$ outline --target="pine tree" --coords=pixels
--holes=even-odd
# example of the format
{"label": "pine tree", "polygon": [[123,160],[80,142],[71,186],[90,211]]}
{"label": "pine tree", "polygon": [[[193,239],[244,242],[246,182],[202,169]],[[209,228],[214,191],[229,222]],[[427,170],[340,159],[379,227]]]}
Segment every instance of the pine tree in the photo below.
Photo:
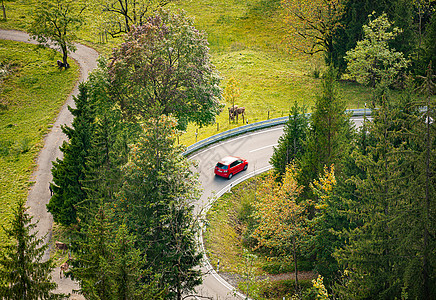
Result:
{"label": "pine tree", "polygon": [[[436,127],[434,122],[436,118],[434,93],[435,89],[434,77],[430,62],[425,78],[421,78],[423,83],[419,90],[422,95],[421,99],[412,99],[406,120],[408,124],[404,125],[403,136],[408,142],[403,151],[404,159],[408,164],[408,168],[403,171],[409,180],[405,186],[403,197],[397,200],[403,207],[398,213],[394,223],[397,227],[402,241],[398,248],[398,252],[401,257],[406,257],[401,278],[410,298],[427,299],[434,299],[436,292],[435,282],[436,276],[435,268],[436,264],[436,256],[432,251],[436,246],[436,220],[434,214],[435,208],[435,192],[436,180],[435,176],[436,148]],[[421,112],[420,107],[426,108]]]}
{"label": "pine tree", "polygon": [[92,137],[86,160],[85,177],[81,182],[83,189],[86,193],[86,198],[81,203],[77,205],[78,213],[81,221],[86,223],[88,217],[94,217],[96,206],[102,199],[106,203],[110,203],[116,201],[116,195],[120,190],[123,180],[121,168],[127,162],[128,152],[128,144],[131,138],[135,125],[129,125],[121,121],[121,112],[116,108],[108,93],[109,88],[107,71],[105,61],[101,60],[98,67],[90,76],[87,84],[93,88],[88,91],[89,102],[93,104],[95,115],[95,121],[93,127]]}
{"label": "pine tree", "polygon": [[81,83],[79,87],[79,95],[75,99],[77,109],[69,107],[69,109],[74,116],[72,127],[63,126],[62,130],[70,140],[64,143],[61,147],[63,154],[63,159],[57,159],[53,164],[52,172],[54,184],[51,185],[54,193],[47,207],[48,211],[53,215],[53,219],[57,222],[64,225],[77,224],[77,204],[83,201],[86,197],[86,193],[83,188],[82,182],[85,178],[86,163],[89,149],[91,145],[91,137],[93,129],[94,118],[88,95],[89,89],[85,83]]}
{"label": "pine tree", "polygon": [[5,300],[9,299],[13,300],[20,299],[26,300],[47,299],[63,299],[64,295],[58,295],[50,293],[58,286],[52,281],[51,274],[54,267],[53,263],[51,259],[44,261],[43,257],[49,245],[44,243],[43,238],[37,238],[36,224],[32,222],[32,217],[27,213],[24,200],[20,200],[14,212],[14,217],[9,228],[5,228],[5,232],[10,239],[10,244],[2,246],[0,250],[0,279],[0,298]]}
{"label": "pine tree", "polygon": [[407,177],[403,175],[408,162],[401,158],[404,141],[399,134],[401,129],[400,123],[402,119],[404,106],[393,99],[388,88],[388,81],[378,85],[375,91],[375,100],[380,108],[373,112],[373,120],[369,125],[369,131],[376,143],[367,146],[367,155],[361,155],[357,157],[357,165],[363,169],[365,174],[362,178],[355,177],[357,200],[349,205],[348,218],[357,225],[349,230],[345,230],[348,241],[345,247],[337,250],[336,254],[339,262],[348,271],[348,280],[346,285],[339,286],[337,292],[347,298],[362,299],[376,295],[381,299],[392,299],[392,297],[401,297],[401,276],[404,262],[398,255],[398,247],[401,242],[400,238],[402,229],[394,223],[398,215],[404,208],[400,200],[407,185]]}
{"label": "pine tree", "polygon": [[110,273],[110,266],[113,262],[109,248],[114,232],[114,223],[110,220],[105,203],[100,202],[96,208],[94,218],[87,224],[81,224],[81,239],[78,243],[77,251],[75,251],[75,258],[72,263],[72,277],[79,282],[81,289],[81,293],[88,299],[115,299],[115,282]]}
{"label": "pine tree", "polygon": [[269,162],[274,166],[275,171],[279,174],[283,175],[284,174],[289,163],[301,157],[304,153],[304,149],[303,144],[305,140],[308,129],[308,118],[305,114],[305,107],[299,107],[296,101],[290,112],[289,119],[284,128],[284,134],[279,138],[277,147],[274,147],[274,152]]}
{"label": "pine tree", "polygon": [[175,143],[177,122],[173,118],[163,115],[156,119],[152,119],[143,125],[143,133],[136,144],[132,145],[129,161],[124,168],[125,183],[119,197],[118,204],[125,213],[126,221],[130,231],[137,236],[137,244],[139,248],[147,257],[147,267],[154,273],[161,274],[161,287],[168,286],[169,292],[168,299],[181,299],[182,293],[190,291],[202,281],[200,271],[196,268],[199,264],[202,256],[197,251],[195,236],[197,230],[196,223],[193,219],[193,209],[192,202],[199,197],[197,181],[190,169],[192,163],[182,156],[182,148]]}
{"label": "pine tree", "polygon": [[348,153],[353,131],[349,117],[345,111],[345,105],[343,101],[339,96],[336,80],[336,72],[331,66],[323,79],[322,88],[322,95],[317,98],[313,111],[310,117],[310,127],[305,144],[305,153],[299,161],[299,165],[301,169],[301,173],[299,177],[299,183],[305,187],[306,198],[310,194],[309,185],[313,180],[318,178],[323,172],[325,166],[335,165],[337,175],[342,173],[341,162]]}

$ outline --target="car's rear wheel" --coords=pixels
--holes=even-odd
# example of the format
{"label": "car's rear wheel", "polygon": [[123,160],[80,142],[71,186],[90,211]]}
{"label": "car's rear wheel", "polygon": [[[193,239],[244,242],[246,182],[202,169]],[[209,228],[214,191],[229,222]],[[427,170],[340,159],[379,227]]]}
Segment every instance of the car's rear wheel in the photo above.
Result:
{"label": "car's rear wheel", "polygon": [[230,179],[234,176],[233,175],[231,172],[228,177],[228,179]]}
{"label": "car's rear wheel", "polygon": [[247,170],[248,166],[248,164],[246,164],[243,169],[244,171]]}

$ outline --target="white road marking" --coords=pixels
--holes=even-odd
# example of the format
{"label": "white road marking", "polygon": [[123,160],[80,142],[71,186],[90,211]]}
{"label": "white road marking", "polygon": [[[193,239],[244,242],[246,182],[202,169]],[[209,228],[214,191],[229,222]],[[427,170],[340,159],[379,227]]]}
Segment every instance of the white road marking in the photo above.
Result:
{"label": "white road marking", "polygon": [[268,148],[272,148],[270,147],[276,146],[279,144],[277,143],[275,144],[274,144],[266,146],[256,149],[249,151],[249,153],[250,153],[262,150]]}

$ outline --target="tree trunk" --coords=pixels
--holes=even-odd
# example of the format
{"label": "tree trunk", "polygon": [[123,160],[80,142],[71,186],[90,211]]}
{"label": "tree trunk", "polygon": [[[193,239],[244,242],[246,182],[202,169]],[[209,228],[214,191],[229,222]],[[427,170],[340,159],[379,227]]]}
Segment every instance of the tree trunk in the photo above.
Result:
{"label": "tree trunk", "polygon": [[63,62],[65,69],[69,68],[69,65],[67,61],[68,57],[68,55],[67,46],[65,45],[61,45],[61,48],[63,56]]}
{"label": "tree trunk", "polygon": [[2,1],[2,5],[3,19],[5,22],[7,20],[6,15],[5,7],[4,4],[3,0]]}
{"label": "tree trunk", "polygon": [[298,272],[297,255],[296,242],[296,238],[294,236],[293,241],[293,254],[294,258],[295,276],[295,290],[298,295],[299,292],[298,276]]}
{"label": "tree trunk", "polygon": [[[423,268],[422,272],[423,278],[423,295],[425,299],[430,299],[430,276],[428,256],[429,254],[429,233],[428,226],[430,219],[431,212],[430,203],[430,188],[431,184],[430,180],[431,176],[430,162],[431,156],[431,150],[430,115],[431,108],[430,107],[430,96],[427,97],[426,128],[426,163],[425,161],[426,169],[425,199],[424,221],[423,248]],[[432,74],[431,69],[427,76],[429,81],[432,79]]]}

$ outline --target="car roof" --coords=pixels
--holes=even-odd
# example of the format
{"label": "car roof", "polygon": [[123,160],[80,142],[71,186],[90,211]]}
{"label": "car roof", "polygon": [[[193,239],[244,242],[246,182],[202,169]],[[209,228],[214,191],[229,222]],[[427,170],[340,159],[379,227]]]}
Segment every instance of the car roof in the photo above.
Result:
{"label": "car roof", "polygon": [[232,156],[227,156],[223,158],[219,161],[219,162],[225,165],[229,164],[235,161],[236,160],[241,159],[243,158]]}

